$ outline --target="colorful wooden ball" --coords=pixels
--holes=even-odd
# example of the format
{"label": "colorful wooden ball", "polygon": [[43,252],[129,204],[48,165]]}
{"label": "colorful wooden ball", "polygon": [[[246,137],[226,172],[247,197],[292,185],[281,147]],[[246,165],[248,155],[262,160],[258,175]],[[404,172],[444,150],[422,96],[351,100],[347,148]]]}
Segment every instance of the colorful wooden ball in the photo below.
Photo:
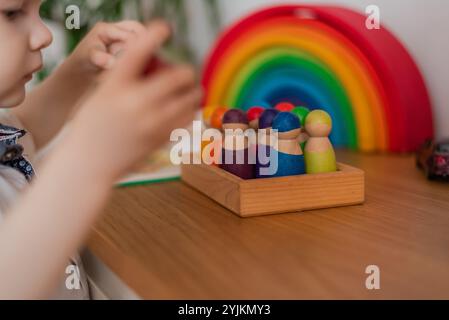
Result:
{"label": "colorful wooden ball", "polygon": [[247,115],[250,126],[252,128],[257,130],[259,127],[259,119],[264,111],[265,111],[265,108],[261,107],[253,107],[248,110]]}
{"label": "colorful wooden ball", "polygon": [[230,109],[225,113],[222,121],[223,125],[228,124],[244,124],[248,125],[249,123],[247,115],[245,112],[239,109]]}
{"label": "colorful wooden ball", "polygon": [[268,129],[272,127],[273,121],[275,117],[279,114],[279,111],[275,109],[266,109],[262,114],[259,120],[259,129]]}
{"label": "colorful wooden ball", "polygon": [[294,114],[300,119],[301,125],[303,128],[305,125],[305,121],[307,116],[310,112],[310,110],[308,108],[304,107],[296,107],[290,112]]}
{"label": "colorful wooden ball", "polygon": [[217,108],[216,108],[211,117],[210,122],[210,126],[213,128],[217,129],[221,129],[222,128],[222,124],[223,118],[228,109],[224,107],[219,107]]}
{"label": "colorful wooden ball", "polygon": [[276,107],[274,108],[280,112],[288,112],[292,111],[295,107],[294,105],[288,102],[281,102],[275,106]]}
{"label": "colorful wooden ball", "polygon": [[301,128],[301,126],[299,118],[295,115],[289,112],[281,112],[274,118],[272,128],[274,130],[276,130],[281,133],[299,129]]}

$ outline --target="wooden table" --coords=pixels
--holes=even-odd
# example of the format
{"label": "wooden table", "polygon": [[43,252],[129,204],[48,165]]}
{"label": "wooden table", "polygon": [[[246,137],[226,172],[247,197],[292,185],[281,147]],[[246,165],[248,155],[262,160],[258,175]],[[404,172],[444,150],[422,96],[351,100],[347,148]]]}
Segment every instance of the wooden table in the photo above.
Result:
{"label": "wooden table", "polygon": [[[413,156],[363,155],[341,151],[338,160],[366,170],[366,203],[360,206],[339,208],[248,219],[240,218],[181,182],[174,182],[116,190],[106,213],[95,229],[89,241],[89,249],[125,283],[141,297],[147,299],[340,299],[449,298],[449,184],[430,182],[415,168]],[[381,290],[367,290],[365,268],[370,265],[379,265]]]}

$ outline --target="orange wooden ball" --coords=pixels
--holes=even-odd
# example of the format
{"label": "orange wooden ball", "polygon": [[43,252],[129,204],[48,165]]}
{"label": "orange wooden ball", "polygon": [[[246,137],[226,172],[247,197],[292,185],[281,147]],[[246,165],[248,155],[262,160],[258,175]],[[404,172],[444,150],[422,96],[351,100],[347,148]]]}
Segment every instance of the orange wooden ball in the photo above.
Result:
{"label": "orange wooden ball", "polygon": [[223,118],[228,109],[224,107],[219,107],[217,108],[216,108],[211,117],[210,122],[211,127],[217,129],[222,129],[222,126]]}

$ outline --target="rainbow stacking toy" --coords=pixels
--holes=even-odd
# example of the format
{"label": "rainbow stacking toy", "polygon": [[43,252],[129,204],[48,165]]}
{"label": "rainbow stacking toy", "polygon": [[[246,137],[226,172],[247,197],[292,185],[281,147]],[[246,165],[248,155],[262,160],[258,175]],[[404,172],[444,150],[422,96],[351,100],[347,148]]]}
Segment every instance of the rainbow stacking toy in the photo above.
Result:
{"label": "rainbow stacking toy", "polygon": [[350,10],[338,7],[289,5],[270,8],[255,13],[238,22],[222,35],[211,54],[205,66],[203,84],[206,91],[205,105],[230,106],[247,110],[255,105],[274,104],[287,100],[296,104],[326,110],[334,120],[334,129],[330,139],[336,147],[346,147],[356,150],[367,151],[408,152],[416,150],[425,139],[433,137],[433,123],[430,99],[422,77],[413,59],[404,47],[384,26],[379,30],[368,30],[365,26],[366,16]]}

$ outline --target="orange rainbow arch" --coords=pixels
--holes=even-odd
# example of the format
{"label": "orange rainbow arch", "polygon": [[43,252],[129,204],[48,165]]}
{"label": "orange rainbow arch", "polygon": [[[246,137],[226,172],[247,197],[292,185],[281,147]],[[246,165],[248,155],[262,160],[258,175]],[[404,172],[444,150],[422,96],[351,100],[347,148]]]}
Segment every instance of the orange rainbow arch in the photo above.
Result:
{"label": "orange rainbow arch", "polygon": [[403,152],[415,150],[425,139],[433,137],[433,124],[430,100],[422,77],[412,58],[396,38],[387,29],[369,30],[365,28],[365,17],[348,9],[320,6],[296,6],[292,5],[269,8],[255,13],[238,22],[222,35],[211,54],[205,66],[202,82],[206,92],[204,105],[222,105],[245,109],[257,105],[272,105],[285,100],[306,105],[312,109],[318,108],[327,110],[334,119],[334,128],[331,138],[336,146],[365,151],[380,151]]}

